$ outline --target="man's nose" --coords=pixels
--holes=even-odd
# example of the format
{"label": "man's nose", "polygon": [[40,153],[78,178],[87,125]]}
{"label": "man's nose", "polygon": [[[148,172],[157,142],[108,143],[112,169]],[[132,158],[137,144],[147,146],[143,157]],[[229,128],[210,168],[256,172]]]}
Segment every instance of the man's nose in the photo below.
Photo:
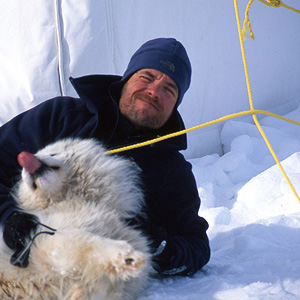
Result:
{"label": "man's nose", "polygon": [[159,83],[155,82],[153,82],[147,86],[146,93],[152,97],[153,98],[160,99],[161,88]]}

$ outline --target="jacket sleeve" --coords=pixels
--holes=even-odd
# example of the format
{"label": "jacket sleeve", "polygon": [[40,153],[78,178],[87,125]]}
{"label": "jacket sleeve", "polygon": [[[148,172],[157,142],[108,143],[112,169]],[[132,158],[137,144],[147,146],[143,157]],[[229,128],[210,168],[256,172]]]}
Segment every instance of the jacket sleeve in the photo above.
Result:
{"label": "jacket sleeve", "polygon": [[2,225],[9,216],[14,212],[16,208],[16,204],[11,195],[10,191],[13,184],[13,179],[19,174],[13,174],[13,172],[9,172],[9,174],[7,174],[6,169],[6,162],[10,160],[10,156],[9,158],[1,148],[0,150],[0,154],[1,158],[0,165],[1,165],[0,172],[0,224]]}
{"label": "jacket sleeve", "polygon": [[199,198],[195,180],[192,172],[190,163],[187,162],[180,153],[168,153],[159,159],[159,167],[162,175],[156,175],[151,181],[150,189],[152,189],[151,196],[147,203],[149,208],[148,215],[150,224],[146,230],[156,246],[156,253],[154,253],[154,260],[158,273],[165,275],[191,275],[198,271],[209,261],[210,255],[210,250],[208,238],[206,232],[208,228],[208,224],[205,219],[199,216],[200,199]]}

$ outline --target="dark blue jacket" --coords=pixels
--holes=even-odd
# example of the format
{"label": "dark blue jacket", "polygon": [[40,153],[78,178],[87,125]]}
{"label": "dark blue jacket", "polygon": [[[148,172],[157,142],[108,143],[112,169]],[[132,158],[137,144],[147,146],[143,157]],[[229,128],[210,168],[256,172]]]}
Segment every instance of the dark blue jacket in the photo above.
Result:
{"label": "dark blue jacket", "polygon": [[[48,144],[57,140],[68,137],[95,138],[101,141],[107,148],[111,149],[151,139],[165,134],[184,129],[183,121],[176,109],[163,128],[142,133],[136,132],[130,122],[119,112],[118,103],[121,89],[119,76],[111,76],[93,75],[71,80],[80,98],[58,97],[44,102],[30,110],[17,116],[0,128],[0,220],[2,225],[7,218],[16,208],[16,204],[9,194],[11,188],[18,178],[21,171],[17,161],[17,155],[23,151],[34,153]],[[118,154],[134,160],[141,167],[146,196],[147,220],[132,220],[133,223],[137,223],[153,241],[153,245],[158,246],[163,240],[167,241],[165,249],[156,259],[159,272],[168,275],[178,274],[185,275],[193,274],[209,261],[210,253],[209,244],[206,233],[208,225],[204,219],[198,216],[200,204],[194,177],[191,171],[191,165],[187,162],[179,151],[186,149],[186,136],[182,135],[152,145],[124,152]]]}

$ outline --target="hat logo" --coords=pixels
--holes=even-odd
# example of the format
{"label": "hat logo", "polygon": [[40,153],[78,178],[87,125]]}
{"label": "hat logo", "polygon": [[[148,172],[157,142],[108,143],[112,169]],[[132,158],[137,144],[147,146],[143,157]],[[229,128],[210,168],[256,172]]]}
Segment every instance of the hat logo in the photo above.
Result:
{"label": "hat logo", "polygon": [[174,73],[175,71],[175,67],[174,63],[170,62],[172,61],[166,60],[160,60],[160,64],[165,68]]}

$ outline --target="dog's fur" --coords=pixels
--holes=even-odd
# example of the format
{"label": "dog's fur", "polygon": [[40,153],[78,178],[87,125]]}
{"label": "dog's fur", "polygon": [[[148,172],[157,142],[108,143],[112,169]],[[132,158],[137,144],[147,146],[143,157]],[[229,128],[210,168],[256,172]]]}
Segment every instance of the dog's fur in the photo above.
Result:
{"label": "dog's fur", "polygon": [[[14,196],[24,210],[37,216],[41,222],[57,230],[54,235],[40,234],[35,240],[30,253],[29,267],[23,269],[13,266],[9,263],[12,253],[2,240],[0,246],[0,299],[61,300],[67,299],[76,300],[95,299],[99,300],[134,299],[147,281],[151,267],[149,252],[147,241],[139,231],[127,225],[126,220],[139,212],[143,203],[143,195],[139,185],[139,178],[136,165],[129,161],[106,154],[104,148],[94,140],[67,139],[52,144],[39,151],[35,156],[39,160],[51,168],[35,179],[23,168],[22,179],[14,190]],[[39,231],[46,230],[42,226]]]}

